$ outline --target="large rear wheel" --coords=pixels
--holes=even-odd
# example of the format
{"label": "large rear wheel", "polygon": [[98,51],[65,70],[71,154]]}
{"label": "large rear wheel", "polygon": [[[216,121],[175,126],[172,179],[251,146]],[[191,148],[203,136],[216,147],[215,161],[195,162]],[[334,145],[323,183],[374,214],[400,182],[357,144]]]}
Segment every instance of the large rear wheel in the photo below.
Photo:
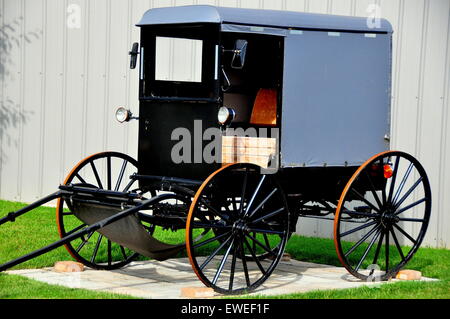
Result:
{"label": "large rear wheel", "polygon": [[[284,194],[274,175],[262,175],[258,166],[251,164],[229,164],[216,171],[206,179],[197,192],[190,207],[187,223],[186,234],[187,252],[194,271],[202,282],[209,287],[220,293],[233,294],[252,291],[265,282],[275,268],[283,254],[289,234],[289,213]],[[198,237],[199,232],[203,234],[202,239]]]}
{"label": "large rear wheel", "polygon": [[411,259],[419,247],[425,235],[430,218],[431,206],[431,193],[429,181],[422,165],[412,156],[406,153],[397,151],[387,151],[374,156],[366,162],[356,171],[347,184],[340,198],[336,211],[334,226],[334,238],[336,250],[339,258],[344,267],[354,276],[363,280],[373,279],[386,280],[396,275],[399,270]]}

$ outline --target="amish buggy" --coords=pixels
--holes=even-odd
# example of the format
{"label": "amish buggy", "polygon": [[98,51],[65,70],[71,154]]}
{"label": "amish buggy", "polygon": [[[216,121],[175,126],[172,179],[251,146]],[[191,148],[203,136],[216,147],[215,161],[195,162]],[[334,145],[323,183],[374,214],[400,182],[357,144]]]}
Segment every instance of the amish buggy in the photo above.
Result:
{"label": "amish buggy", "polygon": [[[57,198],[56,217],[60,240],[0,266],[2,271],[64,245],[73,258],[91,268],[109,270],[124,267],[140,255],[163,261],[186,252],[194,272],[205,285],[220,293],[231,294],[250,292],[267,281],[283,256],[287,242],[299,223],[310,217],[332,222],[337,257],[348,272],[361,280],[389,280],[415,255],[425,235],[431,213],[431,189],[425,170],[416,158],[402,151],[390,150],[390,130],[392,27],[384,18],[375,28],[363,18],[279,11],[232,8],[197,5],[147,10],[137,25],[140,29],[140,42],[133,44],[130,52],[130,68],[139,67],[139,116],[135,117],[126,107],[119,107],[115,115],[118,122],[139,121],[138,160],[122,153],[107,151],[92,155],[80,161],[69,173],[56,192],[2,218],[0,223],[13,222],[25,213]],[[181,142],[192,145],[192,149],[181,147]],[[204,156],[208,147],[213,159]]]}

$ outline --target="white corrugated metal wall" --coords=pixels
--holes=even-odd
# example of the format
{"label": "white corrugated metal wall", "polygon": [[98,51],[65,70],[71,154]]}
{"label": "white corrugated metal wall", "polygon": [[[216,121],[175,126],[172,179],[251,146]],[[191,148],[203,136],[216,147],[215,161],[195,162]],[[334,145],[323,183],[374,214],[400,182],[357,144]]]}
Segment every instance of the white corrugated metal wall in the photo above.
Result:
{"label": "white corrugated metal wall", "polygon": [[[77,161],[92,153],[105,150],[117,150],[135,156],[137,151],[137,121],[122,126],[112,118],[117,105],[126,105],[137,111],[138,70],[128,70],[128,52],[132,42],[138,41],[138,28],[133,26],[147,9],[154,7],[196,4],[210,4],[223,6],[274,9],[348,15],[367,16],[379,7],[381,16],[390,20],[395,31],[393,43],[392,148],[404,150],[416,156],[426,167],[431,181],[433,194],[433,216],[426,239],[426,245],[450,247],[450,192],[450,144],[450,101],[450,0],[196,0],[95,0],[0,0],[0,78],[1,82],[0,109],[0,198],[28,202],[52,192]],[[332,225],[322,221],[306,221],[300,228],[301,233],[318,236],[330,236]]]}

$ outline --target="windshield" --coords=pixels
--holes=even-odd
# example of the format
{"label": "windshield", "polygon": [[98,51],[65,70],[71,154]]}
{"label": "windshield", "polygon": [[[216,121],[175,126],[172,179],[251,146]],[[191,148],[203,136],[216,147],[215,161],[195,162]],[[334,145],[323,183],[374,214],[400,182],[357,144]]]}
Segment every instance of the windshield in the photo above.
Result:
{"label": "windshield", "polygon": [[207,29],[190,27],[181,28],[161,29],[151,32],[145,32],[141,44],[141,72],[142,92],[144,98],[213,98],[217,95],[218,71],[219,63],[218,44]]}

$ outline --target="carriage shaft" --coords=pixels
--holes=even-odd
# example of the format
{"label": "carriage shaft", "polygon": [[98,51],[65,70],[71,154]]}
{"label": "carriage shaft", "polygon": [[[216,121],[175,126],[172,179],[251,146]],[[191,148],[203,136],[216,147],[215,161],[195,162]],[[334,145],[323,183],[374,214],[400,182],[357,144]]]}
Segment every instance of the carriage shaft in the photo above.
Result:
{"label": "carriage shaft", "polygon": [[70,195],[72,193],[62,190],[58,191],[22,208],[15,212],[11,212],[7,214],[8,215],[0,219],[0,225],[1,225],[7,222],[14,222],[16,218],[48,202],[66,195]]}
{"label": "carriage shaft", "polygon": [[[139,205],[125,210],[91,225],[83,229],[69,235],[49,245],[39,249],[1,265],[0,266],[0,272],[44,254],[68,243],[76,239],[100,229],[130,215],[136,213],[140,210],[153,203],[170,197],[170,194],[162,194],[150,199],[142,201]],[[52,196],[56,196],[55,198],[62,196],[59,191],[45,198],[46,199]],[[41,200],[29,206],[37,207],[35,204],[43,201]],[[50,198],[46,201],[52,200]]]}

